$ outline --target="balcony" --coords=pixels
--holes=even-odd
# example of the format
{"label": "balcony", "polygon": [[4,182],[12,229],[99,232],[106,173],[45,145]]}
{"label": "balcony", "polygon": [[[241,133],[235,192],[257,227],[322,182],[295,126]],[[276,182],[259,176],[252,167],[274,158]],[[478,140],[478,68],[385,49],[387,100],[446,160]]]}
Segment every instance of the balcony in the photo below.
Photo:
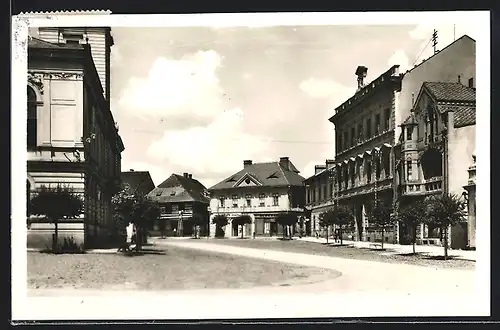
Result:
{"label": "balcony", "polygon": [[415,182],[405,182],[401,184],[401,195],[426,195],[441,192],[442,190],[442,177],[435,177],[427,180]]}
{"label": "balcony", "polygon": [[235,207],[231,206],[212,208],[212,212],[217,213],[246,213],[267,212],[274,212],[289,211],[293,210],[294,211],[299,210],[303,211],[303,209],[295,207],[294,208],[290,208],[284,205],[274,205],[270,205],[260,206],[256,205],[250,206],[246,206],[242,207],[242,206]]}

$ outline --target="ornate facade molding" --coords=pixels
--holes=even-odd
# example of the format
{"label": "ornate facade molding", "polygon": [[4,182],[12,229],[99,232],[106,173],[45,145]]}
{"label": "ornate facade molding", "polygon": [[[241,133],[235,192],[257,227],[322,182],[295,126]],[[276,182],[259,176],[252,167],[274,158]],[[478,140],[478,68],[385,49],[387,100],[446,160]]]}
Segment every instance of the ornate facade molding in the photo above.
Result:
{"label": "ornate facade molding", "polygon": [[36,87],[39,91],[42,96],[44,92],[44,85],[43,80],[44,76],[41,74],[34,73],[32,72],[28,72],[28,83],[29,83]]}
{"label": "ornate facade molding", "polygon": [[45,73],[44,76],[50,79],[56,79],[69,80],[73,79],[76,80],[83,79],[83,73],[76,73],[58,72],[55,72],[51,73]]}

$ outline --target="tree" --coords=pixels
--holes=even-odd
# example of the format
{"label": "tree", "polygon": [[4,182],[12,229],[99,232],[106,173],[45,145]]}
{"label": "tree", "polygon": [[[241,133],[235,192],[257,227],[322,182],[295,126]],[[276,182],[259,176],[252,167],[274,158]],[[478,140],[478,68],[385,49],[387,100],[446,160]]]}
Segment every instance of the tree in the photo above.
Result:
{"label": "tree", "polygon": [[233,219],[233,224],[234,224],[241,227],[241,238],[245,237],[244,236],[244,225],[253,223],[252,222],[252,220],[250,216],[248,215],[240,215]]}
{"label": "tree", "polygon": [[448,259],[448,228],[458,223],[462,222],[466,215],[464,204],[458,195],[448,193],[448,194],[430,196],[426,198],[426,218],[425,222],[428,224],[432,224],[439,227],[444,241],[444,259]]}
{"label": "tree", "polygon": [[220,233],[222,233],[222,238],[224,235],[224,229],[226,225],[227,227],[228,221],[229,223],[227,216],[223,214],[216,214],[212,220],[212,223],[216,225],[216,231],[215,235],[216,237],[220,237],[221,236]]}
{"label": "tree", "polygon": [[367,214],[368,220],[370,224],[372,224],[375,229],[381,231],[382,237],[382,249],[384,248],[385,234],[386,230],[395,226],[396,220],[393,215],[393,208],[392,204],[387,202],[383,200],[375,200],[372,205],[370,210]]}
{"label": "tree", "polygon": [[159,218],[157,222],[158,229],[160,232],[160,237],[163,238],[167,235],[165,235],[166,227],[166,220]]}
{"label": "tree", "polygon": [[199,233],[200,226],[205,224],[205,221],[203,217],[198,214],[193,214],[193,216],[191,216],[189,220],[191,220],[193,224],[193,229],[195,236],[195,238],[199,238],[198,232]]}
{"label": "tree", "polygon": [[29,210],[31,215],[37,215],[44,216],[52,223],[54,223],[54,228],[55,228],[52,245],[52,251],[56,252],[59,250],[58,237],[58,223],[60,219],[65,219],[78,217],[84,212],[84,204],[82,198],[69,187],[58,185],[55,187],[50,187],[42,186],[38,192],[36,192],[30,202],[30,206]]}
{"label": "tree", "polygon": [[[282,226],[283,230],[283,239],[287,238],[286,237],[286,227],[289,227],[294,225],[298,222],[297,216],[291,213],[285,212],[280,212],[282,213],[278,213],[275,219],[275,220],[277,224]],[[291,232],[289,238],[291,239]]]}
{"label": "tree", "polygon": [[326,228],[326,235],[327,245],[329,241],[329,230],[330,226],[334,225],[336,221],[336,214],[334,209],[333,208],[323,212],[319,215],[319,222],[321,226]]}
{"label": "tree", "polygon": [[411,240],[413,247],[413,254],[417,253],[416,252],[417,227],[425,221],[426,217],[426,205],[424,201],[416,201],[403,207],[398,211],[396,216],[398,220],[403,223],[409,228],[411,229]]}
{"label": "tree", "polygon": [[333,211],[335,215],[334,220],[334,224],[338,226],[341,243],[342,246],[343,244],[343,232],[349,228],[352,228],[354,225],[354,220],[352,211],[348,206],[342,205],[338,205],[334,206]]}
{"label": "tree", "polygon": [[112,201],[114,212],[114,216],[120,229],[127,227],[131,223],[136,227],[137,248],[136,251],[140,251],[145,240],[146,235],[149,229],[151,229],[159,217],[161,213],[160,207],[158,203],[144,196],[131,193],[127,189],[123,189],[113,196]]}

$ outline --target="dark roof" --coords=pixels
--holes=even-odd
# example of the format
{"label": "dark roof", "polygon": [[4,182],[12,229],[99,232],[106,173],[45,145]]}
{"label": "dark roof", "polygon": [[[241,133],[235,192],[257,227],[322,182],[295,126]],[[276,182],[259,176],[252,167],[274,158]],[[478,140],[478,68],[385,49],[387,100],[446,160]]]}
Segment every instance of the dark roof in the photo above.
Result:
{"label": "dark roof", "polygon": [[457,82],[424,82],[423,85],[432,95],[438,102],[443,101],[466,102],[475,102],[476,98],[476,92],[474,88],[469,87]]}
{"label": "dark roof", "polygon": [[279,186],[301,186],[305,179],[296,172],[298,172],[295,166],[289,161],[289,169],[282,167],[279,162],[267,162],[265,163],[256,163],[249,165],[238,172],[234,174],[210,188],[208,190],[217,190],[233,188],[236,183],[246,175],[258,182],[260,186],[274,187]]}
{"label": "dark roof", "polygon": [[476,124],[476,109],[475,104],[467,105],[450,105],[447,104],[443,105],[438,105],[438,108],[441,113],[449,111],[454,111],[454,127],[458,128],[460,127],[472,125]]}
{"label": "dark roof", "polygon": [[64,49],[83,49],[83,46],[79,44],[52,43],[34,37],[30,37],[28,41],[28,47],[31,48],[37,48]]}
{"label": "dark roof", "polygon": [[418,122],[413,111],[412,111],[410,115],[407,118],[401,125],[401,126],[410,125],[418,125]]}
{"label": "dark roof", "polygon": [[206,193],[206,187],[197,180],[195,179],[176,174],[173,174],[150,192],[148,196],[161,203],[178,202],[192,202],[196,201],[204,203],[209,203],[209,199]]}
{"label": "dark roof", "polygon": [[131,193],[134,192],[139,193],[145,195],[155,188],[154,183],[148,171],[131,171],[127,172],[122,172],[121,175],[122,184],[127,187],[128,186],[127,191]]}

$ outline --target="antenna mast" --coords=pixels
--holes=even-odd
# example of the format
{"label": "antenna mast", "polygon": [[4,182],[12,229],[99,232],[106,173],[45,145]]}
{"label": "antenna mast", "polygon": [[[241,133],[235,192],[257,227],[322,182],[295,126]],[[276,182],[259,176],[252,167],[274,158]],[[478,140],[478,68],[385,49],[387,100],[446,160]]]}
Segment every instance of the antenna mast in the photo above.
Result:
{"label": "antenna mast", "polygon": [[431,40],[432,40],[433,50],[434,48],[434,54],[438,53],[437,52],[437,50],[436,46],[437,48],[438,38],[438,34],[437,36],[438,31],[434,29]]}

